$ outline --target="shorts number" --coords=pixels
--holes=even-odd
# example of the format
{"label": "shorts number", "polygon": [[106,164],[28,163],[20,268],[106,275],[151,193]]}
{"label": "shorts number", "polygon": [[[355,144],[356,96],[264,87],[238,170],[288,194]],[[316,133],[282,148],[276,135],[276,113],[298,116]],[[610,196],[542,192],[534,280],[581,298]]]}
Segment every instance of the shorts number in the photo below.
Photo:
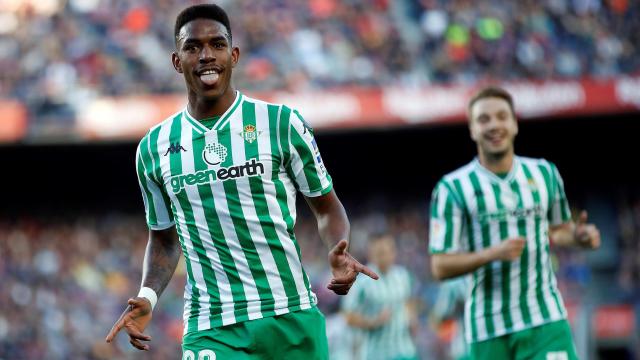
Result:
{"label": "shorts number", "polygon": [[206,350],[201,350],[198,355],[198,360],[216,360],[216,356],[214,352],[212,350],[204,349]]}
{"label": "shorts number", "polygon": [[[211,350],[205,349],[200,351],[199,350],[197,360],[216,360],[216,356],[214,352]],[[196,357],[193,351],[189,350],[187,350],[183,353],[182,360],[196,360]]]}

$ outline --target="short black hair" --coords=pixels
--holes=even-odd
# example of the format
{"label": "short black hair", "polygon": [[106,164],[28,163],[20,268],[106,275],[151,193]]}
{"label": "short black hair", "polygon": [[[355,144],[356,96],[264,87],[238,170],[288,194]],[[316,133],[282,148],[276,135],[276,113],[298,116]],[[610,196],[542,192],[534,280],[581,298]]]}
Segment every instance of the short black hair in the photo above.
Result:
{"label": "short black hair", "polygon": [[511,110],[513,116],[515,117],[516,115],[514,108],[514,102],[511,94],[506,90],[500,87],[494,86],[488,86],[483,88],[474,94],[470,100],[468,106],[469,115],[470,114],[472,106],[478,101],[482,99],[489,98],[498,98],[503,100],[507,102]]}
{"label": "short black hair", "polygon": [[179,32],[182,27],[189,22],[198,19],[210,19],[219,22],[226,27],[229,35],[229,41],[232,41],[231,25],[226,11],[216,4],[200,4],[191,6],[182,10],[176,19],[174,30],[174,39],[177,46]]}

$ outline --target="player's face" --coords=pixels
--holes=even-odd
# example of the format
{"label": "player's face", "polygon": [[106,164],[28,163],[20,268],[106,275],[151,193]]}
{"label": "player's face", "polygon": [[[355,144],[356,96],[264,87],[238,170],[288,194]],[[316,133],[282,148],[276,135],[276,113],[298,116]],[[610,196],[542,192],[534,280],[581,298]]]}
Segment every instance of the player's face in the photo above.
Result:
{"label": "player's face", "polygon": [[396,251],[395,244],[392,238],[383,238],[385,239],[380,239],[374,242],[371,247],[369,257],[374,264],[382,271],[386,271],[395,263],[396,255]]}
{"label": "player's face", "polygon": [[508,103],[503,99],[495,97],[491,97],[481,99],[475,102],[470,110],[470,121],[469,125],[471,137],[478,145],[478,150],[488,156],[497,157],[503,156],[513,151],[514,139],[518,132],[518,125],[515,117],[510,108]]}
{"label": "player's face", "polygon": [[222,23],[208,19],[196,19],[185,24],[181,29],[178,36],[177,49],[172,55],[173,64],[176,71],[183,74],[190,95],[195,95],[197,99],[216,100],[229,90],[231,81],[232,69],[238,62],[239,54],[239,49],[232,46],[229,33]]}

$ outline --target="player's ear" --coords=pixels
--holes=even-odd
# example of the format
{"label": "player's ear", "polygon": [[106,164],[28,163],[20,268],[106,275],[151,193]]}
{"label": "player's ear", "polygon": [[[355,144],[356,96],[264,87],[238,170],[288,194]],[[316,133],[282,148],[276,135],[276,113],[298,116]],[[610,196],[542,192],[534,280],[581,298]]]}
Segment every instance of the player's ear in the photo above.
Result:
{"label": "player's ear", "polygon": [[468,120],[468,128],[470,137],[475,143],[477,140],[477,136],[474,131],[473,125],[473,121],[470,117]]}
{"label": "player's ear", "polygon": [[231,55],[232,57],[232,67],[235,67],[239,60],[240,55],[240,51],[239,48],[234,46],[232,49]]}
{"label": "player's ear", "polygon": [[173,51],[172,56],[172,63],[175,70],[179,73],[183,73],[181,66],[181,62],[179,57],[177,53]]}

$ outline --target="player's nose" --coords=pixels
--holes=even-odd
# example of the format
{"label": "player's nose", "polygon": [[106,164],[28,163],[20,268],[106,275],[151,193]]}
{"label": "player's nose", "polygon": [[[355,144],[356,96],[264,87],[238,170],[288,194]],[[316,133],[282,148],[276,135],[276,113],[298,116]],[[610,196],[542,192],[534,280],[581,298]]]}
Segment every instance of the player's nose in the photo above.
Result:
{"label": "player's nose", "polygon": [[205,63],[213,61],[215,61],[216,57],[215,56],[215,52],[211,46],[207,45],[205,45],[201,51],[199,60],[201,63]]}

